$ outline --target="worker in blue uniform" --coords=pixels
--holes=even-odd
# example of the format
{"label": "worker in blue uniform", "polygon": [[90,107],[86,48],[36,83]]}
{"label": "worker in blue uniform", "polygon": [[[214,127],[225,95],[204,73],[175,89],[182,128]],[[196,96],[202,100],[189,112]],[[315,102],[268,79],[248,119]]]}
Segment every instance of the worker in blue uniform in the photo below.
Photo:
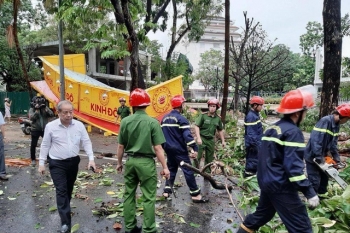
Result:
{"label": "worker in blue uniform", "polygon": [[[190,126],[188,121],[182,114],[185,102],[185,98],[181,95],[177,95],[171,98],[171,103],[173,110],[168,114],[164,116],[161,122],[161,126],[166,140],[166,142],[162,144],[163,148],[167,155],[167,165],[170,172],[170,178],[166,182],[163,194],[164,197],[168,198],[172,192],[172,187],[174,183],[180,162],[183,161],[186,163],[191,164],[188,149],[190,146],[190,153],[192,158],[197,158],[198,148],[191,133]],[[185,177],[186,182],[190,190],[190,194],[194,203],[207,203],[209,200],[200,195],[200,189],[197,185],[193,171],[185,167],[181,167]]]}
{"label": "worker in blue uniform", "polygon": [[249,233],[257,230],[271,220],[277,212],[289,233],[312,233],[312,228],[305,205],[300,198],[298,191],[301,191],[308,200],[309,207],[314,208],[319,204],[319,199],[311,184],[304,173],[305,166],[303,161],[305,145],[303,135],[301,131],[298,127],[300,123],[305,117],[307,109],[314,106],[314,99],[312,94],[313,86],[310,85],[299,89],[290,91],[283,97],[279,106],[276,111],[284,115],[282,119],[266,129],[262,138],[262,144],[259,151],[257,178],[261,190],[258,205],[255,212],[248,215],[236,233]]}
{"label": "worker in blue uniform", "polygon": [[330,152],[333,158],[336,163],[335,167],[339,169],[340,168],[344,168],[345,164],[341,162],[337,147],[339,131],[340,124],[346,123],[350,118],[350,104],[342,104],[336,108],[331,115],[325,116],[318,121],[310,134],[310,138],[306,147],[305,154],[305,158],[308,177],[314,188],[320,197],[324,197],[328,196],[327,190],[328,182],[328,175],[320,169],[320,167],[314,162],[314,158],[319,165],[324,165],[326,155]]}
{"label": "worker in blue uniform", "polygon": [[261,138],[263,133],[263,129],[259,114],[263,107],[264,101],[263,97],[257,96],[253,96],[249,101],[251,109],[246,116],[244,121],[245,131],[245,136],[246,158],[246,162],[244,174],[244,177],[247,177],[255,175],[257,170],[258,156],[258,151],[261,144]]}

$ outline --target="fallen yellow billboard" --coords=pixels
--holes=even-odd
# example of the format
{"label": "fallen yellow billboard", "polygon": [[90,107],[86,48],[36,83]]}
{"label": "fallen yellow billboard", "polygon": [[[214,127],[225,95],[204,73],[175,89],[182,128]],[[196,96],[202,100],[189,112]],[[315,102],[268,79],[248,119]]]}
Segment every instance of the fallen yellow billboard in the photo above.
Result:
{"label": "fallen yellow billboard", "polygon": [[[119,130],[119,125],[115,123],[117,112],[119,105],[118,101],[120,97],[124,97],[128,104],[129,100],[129,92],[111,87],[96,80],[86,75],[85,64],[85,54],[64,55],[65,69],[65,98],[73,103],[74,107],[74,115],[81,120],[110,133],[117,134]],[[175,95],[183,94],[182,79],[182,75],[145,90],[151,95],[151,105],[145,110],[149,115],[160,120],[164,114],[168,113],[171,109],[170,98]],[[60,91],[59,67],[58,56],[45,56],[40,58],[43,63],[44,81],[32,82],[32,87],[45,96],[48,100],[54,104],[59,101]]]}

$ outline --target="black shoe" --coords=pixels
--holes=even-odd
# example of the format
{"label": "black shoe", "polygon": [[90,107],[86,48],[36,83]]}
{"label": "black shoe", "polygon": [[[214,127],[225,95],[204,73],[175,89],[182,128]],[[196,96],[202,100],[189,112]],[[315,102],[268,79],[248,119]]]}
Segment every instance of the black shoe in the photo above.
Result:
{"label": "black shoe", "polygon": [[142,228],[141,228],[137,226],[136,226],[130,231],[125,231],[125,233],[141,233],[142,232]]}
{"label": "black shoe", "polygon": [[66,224],[64,224],[63,226],[62,224],[61,230],[58,232],[63,233],[70,233],[71,231],[70,226]]}
{"label": "black shoe", "polygon": [[10,179],[5,175],[0,175],[0,180],[8,181],[6,180]]}

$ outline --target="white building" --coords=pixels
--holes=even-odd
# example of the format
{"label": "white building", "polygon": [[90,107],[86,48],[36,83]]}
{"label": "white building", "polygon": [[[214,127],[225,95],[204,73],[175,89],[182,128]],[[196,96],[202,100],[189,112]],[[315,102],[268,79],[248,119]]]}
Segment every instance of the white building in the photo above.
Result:
{"label": "white building", "polygon": [[[198,42],[189,42],[186,35],[175,49],[175,52],[180,53],[186,55],[193,67],[193,72],[196,73],[199,67],[200,55],[203,53],[212,49],[224,51],[225,43],[225,18],[221,17],[217,17],[212,19],[210,23],[205,30],[204,34]],[[239,41],[239,33],[235,32],[240,28],[236,27],[231,21],[230,30],[230,41],[232,36],[234,41]]]}
{"label": "white building", "polygon": [[[315,65],[314,85],[319,91],[322,87],[323,83],[320,76],[320,70],[323,69],[323,65],[324,61],[323,55],[321,53],[320,49],[317,49],[316,52],[315,56],[316,60]],[[343,77],[341,76],[340,82],[350,82],[350,77]]]}

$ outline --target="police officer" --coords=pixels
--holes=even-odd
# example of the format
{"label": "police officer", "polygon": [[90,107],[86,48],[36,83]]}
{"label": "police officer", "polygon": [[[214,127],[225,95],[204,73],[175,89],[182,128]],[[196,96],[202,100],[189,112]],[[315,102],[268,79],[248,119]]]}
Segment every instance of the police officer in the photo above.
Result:
{"label": "police officer", "polygon": [[253,96],[250,100],[251,109],[246,116],[244,121],[245,131],[245,136],[246,158],[246,163],[245,168],[244,177],[248,177],[256,174],[257,169],[258,157],[258,148],[260,147],[262,134],[263,134],[263,129],[261,121],[259,112],[262,110],[264,102],[264,98],[257,96]]}
{"label": "police officer", "polygon": [[303,159],[305,146],[303,134],[298,127],[300,123],[305,117],[307,109],[314,106],[314,99],[312,93],[316,93],[316,90],[310,85],[289,92],[283,97],[279,106],[276,111],[284,116],[282,119],[266,129],[262,138],[262,144],[259,151],[257,178],[261,190],[259,202],[255,212],[247,216],[237,232],[242,233],[254,232],[271,220],[277,212],[289,233],[312,233],[312,227],[304,204],[299,197],[298,191],[301,191],[307,199],[310,207],[315,208],[319,203],[319,199],[311,184],[304,174],[304,163]]}
{"label": "police officer", "polygon": [[310,135],[310,138],[306,147],[305,154],[306,166],[307,170],[308,178],[312,184],[315,190],[320,196],[327,197],[328,175],[321,170],[314,162],[314,158],[316,162],[322,166],[325,162],[325,157],[329,151],[333,157],[333,159],[337,164],[334,166],[337,168],[344,168],[345,164],[340,162],[340,158],[337,147],[339,131],[340,124],[344,124],[349,120],[350,116],[350,104],[342,104],[336,108],[331,115],[326,116],[322,118],[317,122]]}
{"label": "police officer", "polygon": [[199,148],[197,159],[194,163],[195,167],[199,168],[200,163],[204,150],[205,152],[205,164],[211,163],[214,159],[214,154],[215,144],[214,140],[215,134],[218,130],[222,145],[225,146],[225,142],[223,126],[220,115],[219,117],[216,112],[220,106],[218,99],[212,99],[207,102],[209,111],[202,114],[196,119],[195,124],[195,130],[197,141]]}
{"label": "police officer", "polygon": [[157,186],[157,172],[154,157],[157,157],[163,168],[161,175],[168,179],[170,175],[170,173],[167,167],[162,146],[165,141],[163,133],[158,121],[148,116],[145,111],[146,107],[151,104],[149,94],[141,89],[137,88],[130,93],[130,104],[133,108],[134,114],[129,117],[125,118],[121,121],[120,129],[118,139],[118,143],[117,158],[118,156],[117,169],[119,173],[123,170],[122,159],[124,151],[128,156],[125,166],[124,179],[125,183],[124,204],[124,210],[125,232],[140,233],[141,229],[137,226],[136,213],[136,199],[135,201],[136,190],[139,183],[143,196],[143,216],[144,214],[142,229],[144,233],[156,233],[155,210],[155,206]]}
{"label": "police officer", "polygon": [[[190,129],[189,121],[182,115],[185,99],[182,95],[176,95],[171,99],[171,103],[173,110],[162,119],[161,125],[166,141],[163,145],[163,147],[167,155],[167,163],[170,173],[170,179],[166,181],[163,196],[168,198],[172,192],[171,187],[174,183],[180,162],[183,161],[187,163],[191,163],[189,158],[187,146],[191,147],[191,157],[196,158],[198,152],[198,148],[192,135]],[[190,190],[190,194],[194,203],[204,203],[209,201],[200,195],[200,188],[197,186],[193,171],[185,167],[181,167],[185,177],[188,186]]]}
{"label": "police officer", "polygon": [[129,107],[125,105],[126,101],[126,99],[122,97],[118,99],[120,100],[119,101],[121,105],[117,110],[117,114],[116,121],[115,123],[117,124],[119,117],[122,119],[130,115],[131,113],[130,109]]}

